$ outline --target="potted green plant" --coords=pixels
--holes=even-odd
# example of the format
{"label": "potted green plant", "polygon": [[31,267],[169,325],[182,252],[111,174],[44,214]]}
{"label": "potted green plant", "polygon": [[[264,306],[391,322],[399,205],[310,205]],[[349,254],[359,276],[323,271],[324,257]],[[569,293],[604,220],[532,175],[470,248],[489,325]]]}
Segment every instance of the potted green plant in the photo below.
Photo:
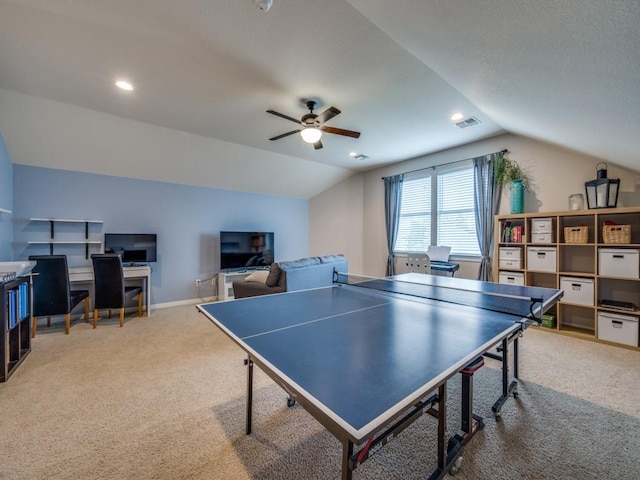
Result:
{"label": "potted green plant", "polygon": [[524,170],[514,161],[504,154],[500,154],[495,163],[494,174],[497,184],[502,188],[509,185],[515,181],[520,181],[524,189],[527,190],[530,188],[530,183]]}
{"label": "potted green plant", "polygon": [[494,174],[496,182],[500,188],[510,185],[511,207],[511,213],[522,213],[524,210],[524,191],[530,189],[530,182],[522,168],[516,162],[512,160],[504,154],[500,154],[496,160],[494,170]]}

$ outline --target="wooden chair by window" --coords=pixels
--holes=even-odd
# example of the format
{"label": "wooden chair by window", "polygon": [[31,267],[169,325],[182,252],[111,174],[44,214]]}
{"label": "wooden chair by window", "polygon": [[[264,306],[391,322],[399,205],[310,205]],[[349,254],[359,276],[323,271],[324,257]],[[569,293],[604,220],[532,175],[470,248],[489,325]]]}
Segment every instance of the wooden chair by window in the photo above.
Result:
{"label": "wooden chair by window", "polygon": [[104,309],[109,309],[109,318],[111,318],[111,309],[120,309],[120,328],[124,323],[124,313],[127,302],[138,296],[138,316],[142,316],[143,288],[138,286],[125,286],[122,259],[116,254],[92,254],[92,259],[95,283],[94,316],[94,323],[93,327],[96,328],[97,324],[99,310]]}
{"label": "wooden chair by window", "polygon": [[89,322],[89,290],[70,290],[69,273],[66,255],[31,255],[28,260],[37,262],[32,272],[38,275],[33,275],[33,314],[32,337],[36,336],[38,317],[47,316],[47,326],[50,326],[51,316],[56,315],[66,315],[66,334],[69,334],[71,313],[74,308],[84,300],[85,306],[85,321]]}
{"label": "wooden chair by window", "polygon": [[430,259],[428,255],[423,253],[408,253],[407,258],[407,265],[409,273],[417,273],[430,274],[431,272]]}

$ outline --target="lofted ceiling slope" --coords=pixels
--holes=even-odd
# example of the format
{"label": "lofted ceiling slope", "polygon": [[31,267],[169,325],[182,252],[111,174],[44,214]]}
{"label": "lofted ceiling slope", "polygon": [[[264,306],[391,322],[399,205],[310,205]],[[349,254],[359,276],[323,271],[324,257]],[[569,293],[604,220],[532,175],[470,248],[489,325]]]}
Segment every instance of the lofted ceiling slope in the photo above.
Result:
{"label": "lofted ceiling slope", "polygon": [[[103,156],[58,165],[18,144],[23,137],[4,133],[15,162],[31,164],[173,182],[308,198],[352,173],[461,145],[509,131],[569,148],[636,170],[640,169],[640,54],[640,2],[633,0],[487,0],[482,2],[423,0],[386,1],[380,0],[275,0],[269,12],[261,12],[252,0],[0,0],[0,89],[165,128],[169,137],[183,131],[197,139],[198,147],[178,176],[174,156],[133,159],[140,162],[154,161],[153,168],[127,168],[126,162],[105,170]],[[316,114],[333,105],[343,111],[327,125],[362,132],[359,140],[325,133],[321,150],[315,150],[294,134],[273,142],[267,139],[297,128],[293,122],[266,113],[270,108],[297,119],[307,112],[301,99],[314,99],[319,105]],[[479,125],[462,129],[452,126],[449,117],[456,112],[479,119]],[[117,77],[132,81],[135,92],[121,92],[112,86]],[[279,176],[280,182],[265,182],[265,172]],[[363,153],[368,159],[351,159],[349,152]],[[271,161],[276,169],[265,168]]]}

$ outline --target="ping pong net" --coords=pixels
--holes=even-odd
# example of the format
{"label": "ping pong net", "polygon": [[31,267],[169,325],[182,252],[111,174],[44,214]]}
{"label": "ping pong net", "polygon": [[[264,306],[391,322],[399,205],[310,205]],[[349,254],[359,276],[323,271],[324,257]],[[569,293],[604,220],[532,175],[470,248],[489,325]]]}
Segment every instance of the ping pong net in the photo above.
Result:
{"label": "ping pong net", "polygon": [[[521,321],[541,323],[541,317],[544,312],[544,299],[539,288],[513,288],[513,286],[488,282],[471,281],[462,279],[448,284],[434,280],[430,284],[427,276],[419,282],[391,277],[378,278],[355,275],[346,273],[334,272],[334,284],[341,285],[347,285],[357,288],[369,289],[388,294],[418,301],[423,300],[431,300],[477,308],[515,316]],[[536,295],[531,297],[530,292]]]}

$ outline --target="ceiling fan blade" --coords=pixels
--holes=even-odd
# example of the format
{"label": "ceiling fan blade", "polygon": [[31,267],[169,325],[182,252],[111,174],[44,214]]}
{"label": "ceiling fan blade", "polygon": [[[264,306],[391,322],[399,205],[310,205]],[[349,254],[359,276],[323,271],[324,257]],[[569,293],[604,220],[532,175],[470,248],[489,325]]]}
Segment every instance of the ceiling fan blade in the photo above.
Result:
{"label": "ceiling fan blade", "polygon": [[271,138],[268,140],[274,141],[293,134],[300,132],[303,129],[298,129],[291,131]]}
{"label": "ceiling fan blade", "polygon": [[330,107],[322,113],[317,116],[316,120],[322,124],[323,123],[327,121],[341,113],[342,112],[338,109],[334,107]]}
{"label": "ceiling fan blade", "polygon": [[342,129],[324,125],[320,127],[320,129],[328,133],[335,134],[352,137],[355,138],[359,138],[361,134],[360,132]]}
{"label": "ceiling fan blade", "polygon": [[275,111],[273,110],[267,110],[267,113],[269,113],[280,117],[291,121],[298,124],[302,123],[300,121],[300,120]]}
{"label": "ceiling fan blade", "polygon": [[323,144],[322,144],[321,140],[319,140],[312,145],[314,145],[314,149],[318,150],[319,149],[323,148]]}

